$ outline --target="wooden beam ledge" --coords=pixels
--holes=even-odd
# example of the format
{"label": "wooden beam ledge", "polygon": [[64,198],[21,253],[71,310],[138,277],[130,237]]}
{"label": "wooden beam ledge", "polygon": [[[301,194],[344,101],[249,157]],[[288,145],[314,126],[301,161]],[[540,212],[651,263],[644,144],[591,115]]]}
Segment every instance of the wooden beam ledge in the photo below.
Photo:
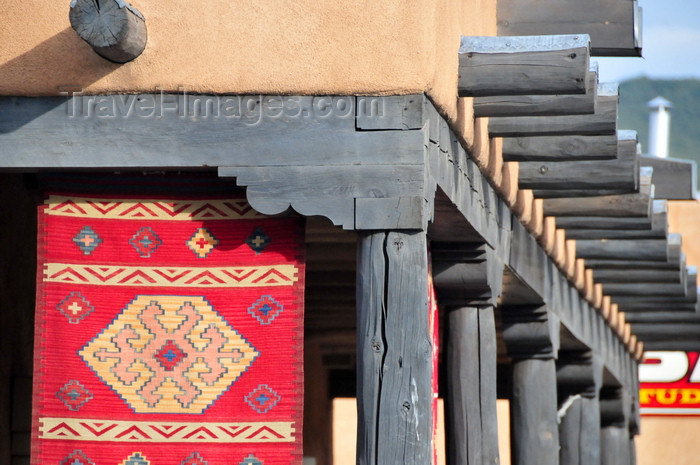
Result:
{"label": "wooden beam ledge", "polygon": [[586,93],[587,77],[589,71],[590,39],[586,34],[572,35],[501,37],[462,36],[459,52],[459,69],[458,88],[459,96],[466,97],[517,95],[580,94]]}

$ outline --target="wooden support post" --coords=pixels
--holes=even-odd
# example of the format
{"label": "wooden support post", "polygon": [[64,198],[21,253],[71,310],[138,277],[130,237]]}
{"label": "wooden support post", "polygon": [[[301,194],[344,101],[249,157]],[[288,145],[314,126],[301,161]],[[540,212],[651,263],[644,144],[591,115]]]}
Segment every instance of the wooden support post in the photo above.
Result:
{"label": "wooden support post", "polygon": [[610,425],[601,428],[601,465],[625,465],[630,463],[630,450],[629,446],[630,436],[626,427]]}
{"label": "wooden support post", "polygon": [[72,27],[81,38],[90,45],[97,54],[115,63],[124,63],[132,60],[139,56],[146,47],[147,33],[145,19],[139,11],[124,0],[104,0],[100,2],[91,0],[71,0],[69,18]]}
{"label": "wooden support post", "polygon": [[557,420],[557,398],[555,361],[551,358],[540,359],[536,358],[517,359],[513,363],[513,394],[510,402],[511,422],[511,464],[516,465],[554,465],[558,464],[559,448],[559,438]]}
{"label": "wooden support post", "polygon": [[502,336],[509,356],[513,361],[513,390],[510,403],[511,417],[511,462],[515,465],[553,465],[557,463],[559,446],[557,420],[557,387],[555,359],[559,346],[559,323],[545,307],[501,307],[501,314],[503,322]]}
{"label": "wooden support post", "polygon": [[600,449],[600,426],[599,393],[603,376],[603,367],[601,362],[589,353],[573,352],[561,352],[556,364],[557,370],[560,426],[560,465],[599,465]]}
{"label": "wooden support post", "polygon": [[446,405],[447,429],[447,452],[449,463],[465,465],[498,463],[498,433],[496,403],[496,382],[497,360],[496,333],[493,306],[500,294],[503,271],[503,266],[488,246],[470,243],[433,242],[431,248],[434,281],[439,302],[448,309],[447,348],[447,401]]}
{"label": "wooden support post", "polygon": [[586,78],[589,72],[589,48],[590,38],[584,34],[579,35],[504,37],[462,37],[459,52],[459,70],[458,91],[460,96],[545,95],[550,94],[583,94],[586,90]]}
{"label": "wooden support post", "polygon": [[395,463],[425,465],[432,463],[432,391],[431,387],[432,365],[432,349],[428,319],[428,289],[427,240],[425,232],[376,232],[364,234],[359,241],[357,276],[358,327],[357,340],[358,372],[357,376],[358,418],[357,463],[364,465]]}

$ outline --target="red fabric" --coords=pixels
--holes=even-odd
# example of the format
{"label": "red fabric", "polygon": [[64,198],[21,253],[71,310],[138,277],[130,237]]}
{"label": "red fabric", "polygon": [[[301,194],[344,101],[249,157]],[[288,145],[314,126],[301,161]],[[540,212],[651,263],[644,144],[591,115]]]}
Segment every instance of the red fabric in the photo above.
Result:
{"label": "red fabric", "polygon": [[70,195],[54,194],[39,209],[38,265],[32,463],[38,465],[177,465],[288,464],[301,462],[303,379],[303,296],[304,274],[302,223],[297,219],[273,219],[257,214],[241,199],[177,199],[172,196],[132,200],[123,196]]}

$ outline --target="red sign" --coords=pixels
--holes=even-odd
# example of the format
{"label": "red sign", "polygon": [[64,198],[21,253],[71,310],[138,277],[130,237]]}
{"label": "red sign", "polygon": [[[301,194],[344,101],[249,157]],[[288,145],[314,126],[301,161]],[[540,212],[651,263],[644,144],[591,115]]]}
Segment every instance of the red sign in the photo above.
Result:
{"label": "red sign", "polygon": [[700,415],[700,367],[698,363],[699,353],[678,351],[660,352],[646,352],[643,364],[639,367],[641,415]]}

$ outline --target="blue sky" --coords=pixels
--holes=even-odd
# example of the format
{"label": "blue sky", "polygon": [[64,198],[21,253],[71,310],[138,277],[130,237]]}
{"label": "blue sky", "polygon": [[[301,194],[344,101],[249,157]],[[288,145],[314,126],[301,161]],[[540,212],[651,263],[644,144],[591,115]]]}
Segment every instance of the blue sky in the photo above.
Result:
{"label": "blue sky", "polygon": [[643,75],[655,78],[670,79],[692,77],[700,79],[700,0],[638,0],[643,10],[643,58],[602,58],[594,57],[593,60],[599,63],[600,82],[618,82]]}

